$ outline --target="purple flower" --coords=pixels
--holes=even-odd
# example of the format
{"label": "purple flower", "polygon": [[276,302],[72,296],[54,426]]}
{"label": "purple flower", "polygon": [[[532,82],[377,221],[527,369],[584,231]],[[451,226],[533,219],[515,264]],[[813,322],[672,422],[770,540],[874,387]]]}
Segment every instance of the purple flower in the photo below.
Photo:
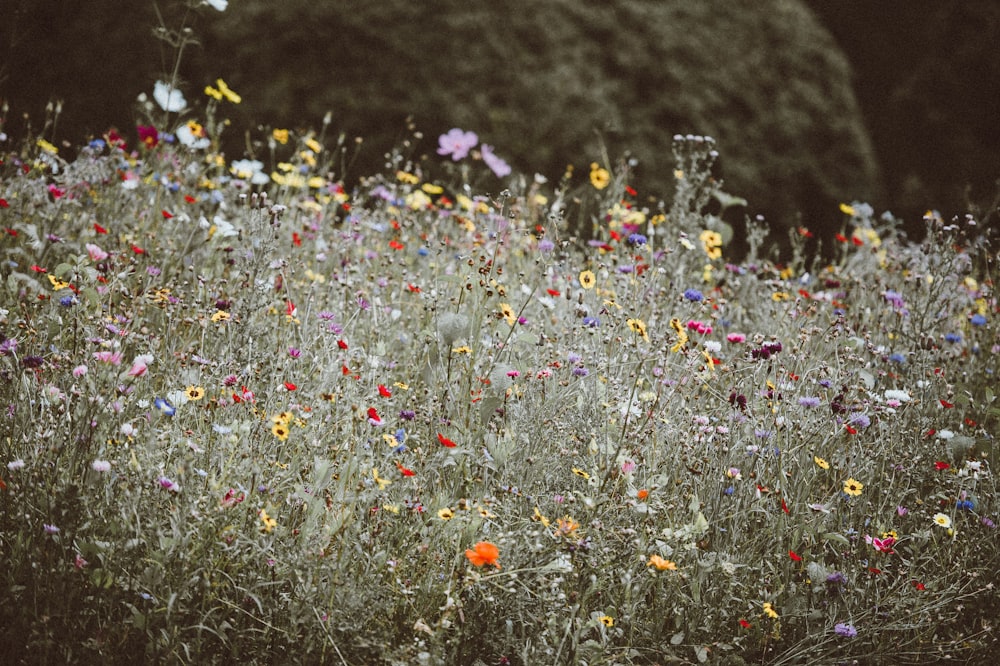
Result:
{"label": "purple flower", "polygon": [[817,407],[820,403],[820,398],[812,396],[806,396],[798,399],[798,405],[806,407]]}
{"label": "purple flower", "polygon": [[586,367],[576,367],[572,372],[573,375],[577,377],[585,377],[590,374]]}
{"label": "purple flower", "polygon": [[866,414],[860,413],[852,416],[849,420],[850,423],[857,426],[861,428],[867,428],[870,424],[870,418]]}
{"label": "purple flower", "polygon": [[512,170],[508,163],[496,156],[491,145],[483,144],[480,148],[482,158],[485,163],[493,172],[498,178],[502,178],[510,174]]}
{"label": "purple flower", "polygon": [[838,635],[850,638],[857,636],[857,630],[853,625],[846,623],[837,623],[834,628],[835,633]]}
{"label": "purple flower", "polygon": [[467,156],[469,152],[478,142],[478,136],[473,132],[467,132],[457,128],[453,128],[446,134],[439,136],[439,146],[437,153],[444,156],[450,155],[454,161],[458,161]]}
{"label": "purple flower", "polygon": [[699,290],[691,288],[686,290],[683,295],[685,299],[694,302],[699,302],[703,300],[704,296]]}
{"label": "purple flower", "polygon": [[54,525],[48,524],[43,524],[43,528],[46,534],[52,535],[60,532],[60,528]]}
{"label": "purple flower", "polygon": [[180,492],[181,489],[179,485],[167,477],[161,476],[158,480],[159,485],[164,489],[173,492]]}
{"label": "purple flower", "polygon": [[637,233],[633,233],[628,236],[627,241],[630,245],[640,246],[647,244],[647,239],[644,235]]}

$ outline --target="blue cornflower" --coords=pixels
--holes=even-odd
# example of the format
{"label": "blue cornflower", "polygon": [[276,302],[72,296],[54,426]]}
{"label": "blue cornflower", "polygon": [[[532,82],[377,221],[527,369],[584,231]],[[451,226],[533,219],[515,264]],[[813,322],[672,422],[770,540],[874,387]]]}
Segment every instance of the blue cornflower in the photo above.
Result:
{"label": "blue cornflower", "polygon": [[166,416],[173,416],[176,412],[176,408],[167,400],[158,396],[154,401],[154,406]]}
{"label": "blue cornflower", "polygon": [[959,343],[962,339],[961,335],[956,333],[949,333],[945,335],[945,341],[952,343]]}
{"label": "blue cornflower", "polygon": [[647,243],[647,239],[644,235],[637,233],[630,234],[627,239],[627,242],[631,245],[641,246]]}
{"label": "blue cornflower", "polygon": [[595,328],[600,326],[600,318],[593,316],[585,316],[582,321],[584,326],[591,328]]}
{"label": "blue cornflower", "polygon": [[852,424],[862,428],[867,428],[870,424],[870,419],[867,415],[862,413],[858,413],[851,417],[848,421]]}
{"label": "blue cornflower", "polygon": [[573,369],[572,374],[577,377],[585,377],[589,375],[589,371],[587,368],[580,366],[582,367],[577,367]]}
{"label": "blue cornflower", "polygon": [[956,502],[956,508],[963,510],[967,510],[971,511],[974,507],[973,501],[967,499],[965,500],[960,500]]}
{"label": "blue cornflower", "polygon": [[970,323],[976,326],[982,326],[986,324],[987,320],[985,316],[977,313],[970,318]]}
{"label": "blue cornflower", "polygon": [[429,249],[425,247],[420,247],[418,250],[418,255],[424,257],[422,256],[427,256],[429,253]]}
{"label": "blue cornflower", "polygon": [[685,291],[683,295],[685,299],[694,302],[701,302],[704,297],[702,293],[698,290],[692,288]]}
{"label": "blue cornflower", "polygon": [[74,305],[77,301],[75,297],[71,295],[60,297],[59,304],[64,307],[70,307]]}
{"label": "blue cornflower", "polygon": [[906,359],[904,355],[900,353],[896,352],[889,355],[889,361],[896,363],[901,364],[905,363]]}

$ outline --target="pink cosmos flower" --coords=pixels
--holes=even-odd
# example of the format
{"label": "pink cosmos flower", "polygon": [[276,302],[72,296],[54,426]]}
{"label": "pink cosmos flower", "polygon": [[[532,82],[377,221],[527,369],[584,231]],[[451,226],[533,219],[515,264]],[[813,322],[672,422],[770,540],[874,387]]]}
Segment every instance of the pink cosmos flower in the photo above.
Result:
{"label": "pink cosmos flower", "polygon": [[439,147],[437,151],[438,155],[450,155],[454,161],[458,161],[467,156],[469,152],[478,142],[478,137],[474,132],[468,131],[464,131],[458,128],[453,128],[446,134],[439,136]]}
{"label": "pink cosmos flower", "polygon": [[483,161],[493,172],[498,178],[502,178],[510,174],[512,170],[510,166],[507,162],[495,155],[493,151],[493,146],[484,143],[480,148]]}
{"label": "pink cosmos flower", "polygon": [[121,353],[117,351],[103,350],[102,351],[94,352],[93,357],[98,361],[116,366],[120,365],[122,358]]}

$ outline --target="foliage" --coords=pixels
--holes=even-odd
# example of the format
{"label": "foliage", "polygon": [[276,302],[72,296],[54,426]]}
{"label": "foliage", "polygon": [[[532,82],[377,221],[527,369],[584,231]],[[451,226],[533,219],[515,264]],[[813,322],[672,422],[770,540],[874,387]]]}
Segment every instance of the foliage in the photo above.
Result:
{"label": "foliage", "polygon": [[[994,286],[996,242],[970,218],[947,222],[930,214],[926,244],[910,245],[897,236],[897,222],[862,203],[840,204],[842,227],[831,263],[810,262],[804,251],[805,227],[791,234],[792,261],[775,264],[759,223],[750,224],[750,255],[740,263],[726,262],[727,227],[708,207],[727,198],[711,174],[717,142],[697,135],[674,136],[671,206],[651,207],[626,168],[595,154],[589,170],[554,181],[501,173],[498,157],[469,132],[448,133],[435,158],[414,156],[410,140],[387,156],[387,167],[352,186],[336,177],[342,144],[325,133],[268,128],[255,138],[269,149],[259,162],[227,160],[218,149],[241,89],[218,78],[203,93],[162,80],[144,107],[138,145],[110,131],[68,160],[44,136],[4,150],[0,167],[0,461],[0,580],[4,591],[0,643],[4,663],[59,662],[437,664],[617,664],[696,663],[981,662],[996,649],[997,517],[994,379],[1000,354]],[[569,231],[590,223],[586,243]]]}

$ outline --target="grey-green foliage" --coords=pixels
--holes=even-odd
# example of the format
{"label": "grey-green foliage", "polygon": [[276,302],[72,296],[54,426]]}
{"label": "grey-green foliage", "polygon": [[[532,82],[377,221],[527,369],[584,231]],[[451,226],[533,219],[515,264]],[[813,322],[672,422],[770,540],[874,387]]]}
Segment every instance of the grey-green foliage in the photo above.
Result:
{"label": "grey-green foliage", "polygon": [[628,151],[639,160],[638,183],[646,194],[668,195],[672,190],[671,137],[678,133],[707,134],[718,139],[727,191],[750,198],[751,208],[784,217],[841,199],[864,199],[875,189],[876,169],[870,144],[856,105],[847,61],[804,4],[796,0],[773,0],[736,5],[725,0],[627,0],[469,3],[450,0],[316,3],[303,0],[243,0],[210,22],[201,61],[188,63],[191,76],[221,75],[242,94],[257,120],[281,123],[317,123],[329,109],[336,127],[366,139],[366,155],[379,164],[385,150],[404,135],[404,120],[409,114],[428,137],[419,148],[433,152],[437,133],[456,125],[473,131],[518,167],[558,177],[568,162],[582,167],[601,157],[602,140],[612,160]]}

